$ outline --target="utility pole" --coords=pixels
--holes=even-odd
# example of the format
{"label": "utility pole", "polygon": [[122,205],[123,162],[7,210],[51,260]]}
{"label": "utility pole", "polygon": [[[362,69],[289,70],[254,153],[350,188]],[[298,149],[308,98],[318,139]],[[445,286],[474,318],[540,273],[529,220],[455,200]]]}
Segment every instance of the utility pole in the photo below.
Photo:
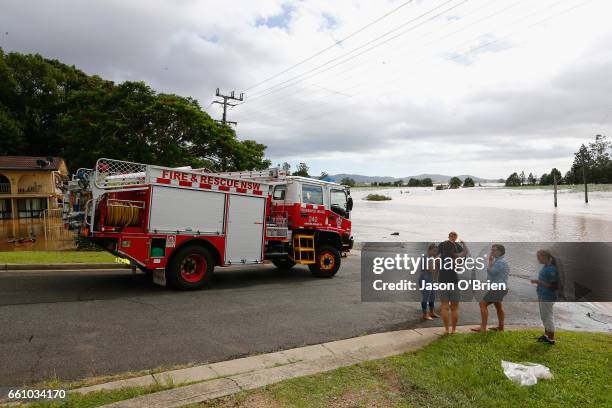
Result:
{"label": "utility pole", "polygon": [[226,124],[226,123],[230,124],[237,125],[237,122],[231,121],[227,121],[227,107],[229,106],[231,107],[239,105],[237,104],[233,104],[228,101],[235,101],[242,102],[244,99],[244,93],[240,93],[240,95],[237,99],[235,96],[235,92],[233,91],[228,95],[221,94],[218,87],[216,90],[216,97],[220,99],[212,102],[223,106],[223,113],[221,121],[217,120],[218,123]]}
{"label": "utility pole", "polygon": [[554,190],[554,207],[556,208],[558,204],[557,201],[557,180],[556,173],[553,172]]}

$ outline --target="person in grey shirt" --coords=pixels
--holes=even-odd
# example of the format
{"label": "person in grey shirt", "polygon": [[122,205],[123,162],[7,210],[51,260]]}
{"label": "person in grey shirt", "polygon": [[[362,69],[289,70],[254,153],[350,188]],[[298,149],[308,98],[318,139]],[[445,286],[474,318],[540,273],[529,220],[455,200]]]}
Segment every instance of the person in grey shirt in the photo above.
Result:
{"label": "person in grey shirt", "polygon": [[488,314],[488,306],[493,304],[496,310],[498,319],[498,326],[490,328],[490,330],[499,331],[504,331],[504,321],[505,315],[502,303],[503,299],[507,293],[507,289],[509,273],[509,267],[505,257],[505,247],[500,244],[493,244],[490,252],[487,270],[487,280],[493,283],[504,283],[506,288],[502,290],[492,290],[488,291],[479,303],[481,314],[481,325],[470,330],[477,332],[484,332],[487,330]]}

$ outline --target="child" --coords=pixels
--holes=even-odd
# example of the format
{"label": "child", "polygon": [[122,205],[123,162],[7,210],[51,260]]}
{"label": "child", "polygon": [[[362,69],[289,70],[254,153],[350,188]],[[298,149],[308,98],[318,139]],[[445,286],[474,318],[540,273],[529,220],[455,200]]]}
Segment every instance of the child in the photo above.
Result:
{"label": "child", "polygon": [[538,261],[543,265],[537,280],[531,280],[532,283],[537,285],[537,293],[539,301],[539,308],[540,314],[545,330],[544,335],[539,337],[537,341],[549,343],[554,346],[555,342],[554,338],[555,332],[553,309],[554,303],[557,299],[557,290],[559,286],[559,277],[556,260],[548,250],[538,250],[537,255]]}
{"label": "child", "polygon": [[[435,281],[437,277],[435,275],[437,271],[434,260],[438,254],[438,249],[436,244],[430,244],[427,251],[427,257],[425,267],[421,270],[420,279],[420,285],[423,286],[423,282],[431,283]],[[421,303],[423,315],[423,320],[432,320],[439,317],[434,310],[435,291],[423,289],[421,292],[422,294],[422,301]]]}

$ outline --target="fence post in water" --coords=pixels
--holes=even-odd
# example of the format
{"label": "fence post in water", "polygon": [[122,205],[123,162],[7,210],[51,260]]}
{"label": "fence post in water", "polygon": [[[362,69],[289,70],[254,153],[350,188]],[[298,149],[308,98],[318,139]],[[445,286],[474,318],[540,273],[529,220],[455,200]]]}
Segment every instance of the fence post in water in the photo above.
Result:
{"label": "fence post in water", "polygon": [[588,203],[588,191],[587,180],[586,176],[585,165],[582,166],[583,173],[584,189],[585,199],[585,203]]}
{"label": "fence post in water", "polygon": [[556,209],[557,205],[557,181],[556,174],[553,174],[554,193],[554,206]]}

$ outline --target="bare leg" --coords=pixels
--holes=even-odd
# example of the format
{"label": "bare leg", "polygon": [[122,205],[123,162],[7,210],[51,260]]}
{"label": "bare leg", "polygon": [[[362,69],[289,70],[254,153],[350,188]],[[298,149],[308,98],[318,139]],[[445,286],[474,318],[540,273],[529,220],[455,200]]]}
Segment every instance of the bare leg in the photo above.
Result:
{"label": "bare leg", "polygon": [[498,320],[498,324],[497,331],[503,331],[504,329],[505,315],[502,302],[494,302],[494,306],[496,309]]}
{"label": "bare leg", "polygon": [[455,333],[456,331],[456,327],[458,322],[459,312],[459,302],[453,301],[450,302],[451,314],[451,333]]}
{"label": "bare leg", "polygon": [[472,328],[471,330],[475,332],[483,332],[487,330],[488,314],[488,306],[487,302],[481,301],[479,304],[481,316],[481,323],[480,327]]}
{"label": "bare leg", "polygon": [[441,300],[441,315],[446,334],[450,333],[449,332],[449,302],[445,300]]}

